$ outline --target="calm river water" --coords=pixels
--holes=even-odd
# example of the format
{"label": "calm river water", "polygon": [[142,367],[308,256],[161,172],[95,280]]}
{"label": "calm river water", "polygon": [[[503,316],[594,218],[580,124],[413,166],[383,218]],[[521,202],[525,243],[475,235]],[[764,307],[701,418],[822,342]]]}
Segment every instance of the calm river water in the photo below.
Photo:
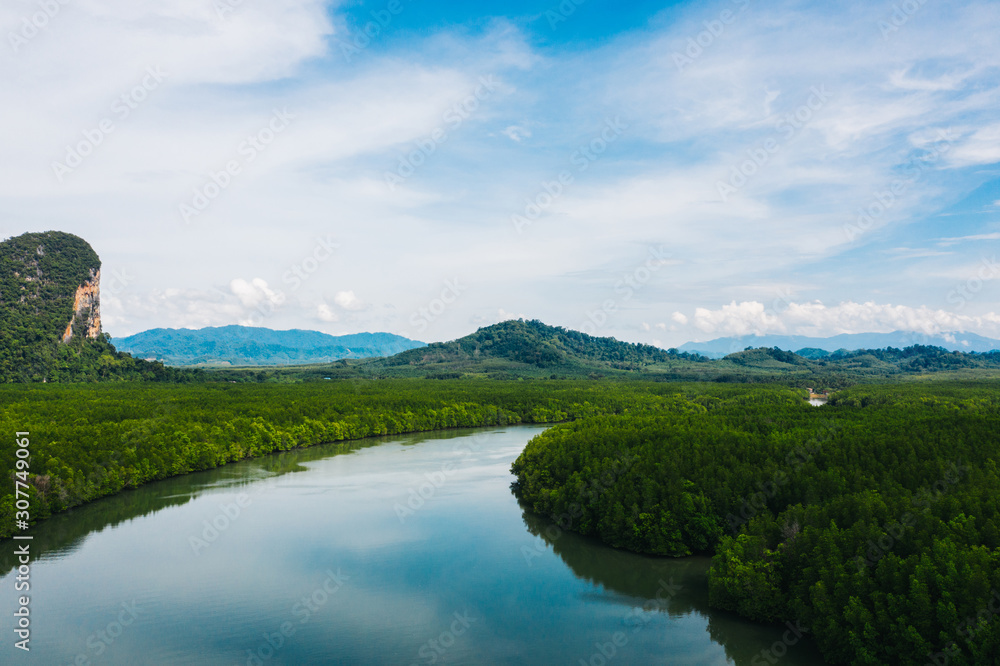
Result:
{"label": "calm river water", "polygon": [[559,529],[544,519],[524,512],[510,492],[510,464],[541,427],[522,426],[472,431],[452,431],[327,445],[275,455],[152,484],[55,517],[32,529],[30,654],[14,648],[15,577],[14,542],[0,544],[0,662],[12,664],[591,664],[723,664],[780,663],[785,666],[822,664],[812,645],[784,627],[762,626],[707,608],[706,558],[661,559],[621,552]]}

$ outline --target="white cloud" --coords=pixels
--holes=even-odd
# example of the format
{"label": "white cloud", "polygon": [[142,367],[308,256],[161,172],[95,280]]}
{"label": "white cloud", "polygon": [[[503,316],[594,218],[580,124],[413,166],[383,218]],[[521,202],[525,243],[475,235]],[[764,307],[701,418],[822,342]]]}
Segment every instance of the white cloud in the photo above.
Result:
{"label": "white cloud", "polygon": [[790,303],[780,311],[765,308],[764,304],[754,301],[737,303],[735,301],[718,309],[697,308],[694,318],[694,325],[703,332],[717,337],[774,334],[788,334],[814,336],[827,336],[844,333],[907,331],[931,335],[949,332],[972,332],[991,337],[1000,337],[1000,315],[993,312],[980,315],[967,315],[939,309],[888,304],[844,302],[834,306],[827,306],[819,302],[809,303]]}
{"label": "white cloud", "polygon": [[498,308],[494,314],[480,315],[474,315],[469,321],[476,326],[483,327],[506,321],[522,319],[528,320],[532,318],[522,314],[516,314],[509,312],[502,308]]}
{"label": "white cloud", "polygon": [[335,294],[334,301],[337,305],[346,310],[355,311],[364,309],[367,305],[355,295],[354,291],[340,291]]}
{"label": "white cloud", "polygon": [[328,304],[323,303],[323,304],[318,305],[316,315],[322,322],[335,322],[339,321],[339,317]]}
{"label": "white cloud", "polygon": [[885,250],[886,254],[891,255],[893,259],[910,259],[928,257],[950,256],[953,253],[942,251],[917,248],[901,247]]}
{"label": "white cloud", "polygon": [[954,146],[948,154],[949,163],[953,166],[959,167],[977,165],[986,165],[1000,162],[1000,122],[978,129]]}
{"label": "white cloud", "polygon": [[523,140],[532,136],[532,132],[524,126],[512,125],[507,127],[503,130],[503,134],[512,140],[518,143],[522,142]]}
{"label": "white cloud", "polygon": [[497,312],[497,322],[503,321],[525,319],[530,319],[522,313],[520,314],[516,314],[508,312],[501,307]]}
{"label": "white cloud", "polygon": [[942,238],[936,239],[940,244],[945,246],[963,242],[971,241],[994,240],[1000,240],[1000,232],[996,232],[992,233],[968,235],[968,236]]}
{"label": "white cloud", "polygon": [[[687,2],[647,27],[591,47],[533,50],[533,37],[500,20],[484,31],[451,30],[384,41],[348,66],[330,35],[343,22],[336,5],[314,0],[243,2],[221,20],[208,0],[83,0],[65,4],[46,30],[17,53],[0,48],[0,86],[10,104],[0,105],[0,236],[58,227],[89,239],[109,269],[143,258],[136,283],[108,303],[108,324],[142,327],[232,323],[274,306],[266,325],[292,327],[336,319],[345,330],[377,327],[413,336],[408,317],[440,293],[442,280],[458,277],[471,288],[427,333],[439,340],[461,336],[474,324],[515,317],[497,306],[575,328],[605,299],[617,297],[615,283],[647,258],[639,247],[667,245],[677,264],[661,265],[608,320],[607,334],[648,337],[640,324],[664,319],[662,339],[674,344],[693,321],[711,329],[862,325],[865,316],[810,311],[801,321],[734,304],[769,300],[770,285],[795,285],[796,298],[834,303],[868,299],[939,307],[984,244],[956,245],[953,278],[940,254],[919,249],[896,253],[900,261],[885,261],[887,248],[922,248],[951,233],[969,241],[994,241],[996,228],[964,225],[954,232],[932,217],[994,177],[982,168],[998,151],[1000,5],[994,2],[929,3],[885,44],[876,27],[886,8],[862,4],[756,3],[681,72],[671,58],[719,9]],[[239,154],[241,141],[264,127],[276,106],[296,115],[290,126],[253,160],[191,225],[181,227],[177,206]],[[951,128],[956,137],[945,157],[931,164],[853,244],[843,228],[937,141],[937,131]],[[115,119],[115,129],[61,185],[50,167],[104,117]],[[566,168],[574,179],[524,234],[515,233],[509,220]],[[141,82],[146,66],[160,66],[169,75],[125,120],[110,111],[115,100]],[[401,186],[390,192],[384,177],[441,126],[449,134]],[[770,138],[781,146],[726,203],[716,188]],[[629,126],[585,171],[571,160],[618,113]],[[443,116],[489,73],[502,85],[456,128]],[[823,85],[831,94],[803,127],[787,135],[787,120]],[[313,238],[334,234],[343,249],[311,273]],[[16,28],[33,0],[0,4],[0,35]],[[692,317],[696,305],[732,301],[734,312]],[[974,307],[999,310],[995,290],[983,290]],[[364,285],[365,302],[351,292],[328,291],[331,284]],[[893,323],[899,312],[867,317],[872,326]],[[224,287],[233,275],[258,275],[264,287],[249,279]],[[885,238],[913,223],[913,236]],[[274,298],[283,288],[290,297],[279,309]],[[178,256],[187,257],[187,271],[176,270]],[[223,284],[220,297],[204,285]]]}
{"label": "white cloud", "polygon": [[[177,83],[239,83],[265,81],[290,75],[304,60],[321,55],[326,49],[325,38],[333,32],[324,0],[276,0],[260,4],[243,3],[232,12],[221,16],[214,7],[223,4],[185,0],[103,0],[99,2],[60,2],[61,8],[39,35],[19,47],[12,55],[18,59],[18,69],[27,76],[43,75],[45,81],[58,80],[66,85],[64,92],[74,94],[104,90],[119,78],[152,64],[165,67]],[[0,15],[0,32],[5,36],[20,29],[21,17],[38,9],[27,3],[6,3]]]}
{"label": "white cloud", "polygon": [[[206,289],[169,288],[155,289],[145,293],[128,292],[115,296],[105,304],[102,299],[102,316],[106,308],[111,316],[109,326],[135,320],[160,322],[160,326],[178,328],[198,328],[231,324],[243,320],[247,315],[247,308],[232,294],[219,289]],[[137,332],[142,329],[126,331],[108,330],[111,334],[120,336]]]}
{"label": "white cloud", "polygon": [[231,291],[246,308],[255,308],[265,303],[274,306],[279,305],[285,301],[285,297],[283,293],[272,290],[266,281],[260,278],[254,278],[250,283],[240,277],[231,281],[230,286]]}
{"label": "white cloud", "polygon": [[913,74],[911,70],[897,70],[891,74],[889,78],[891,85],[899,89],[931,91],[949,91],[956,90],[968,76],[972,74],[972,70],[957,74],[945,74],[937,78],[922,78]]}

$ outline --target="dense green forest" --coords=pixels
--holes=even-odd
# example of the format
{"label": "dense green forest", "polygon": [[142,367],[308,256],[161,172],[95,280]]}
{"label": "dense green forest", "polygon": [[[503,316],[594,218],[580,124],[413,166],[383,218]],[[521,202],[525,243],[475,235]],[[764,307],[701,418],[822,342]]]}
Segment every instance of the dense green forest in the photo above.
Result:
{"label": "dense green forest", "polygon": [[[171,382],[180,383],[201,381],[206,379],[201,370],[189,370],[167,367],[159,362],[148,362],[116,350],[105,333],[95,339],[75,337],[66,343],[55,343],[37,348],[35,352],[25,351],[20,354],[12,354],[11,370],[0,382],[13,383],[81,383],[104,382]],[[24,362],[23,355],[34,354],[37,362]]]}
{"label": "dense green forest", "polygon": [[[300,382],[295,384],[246,382],[39,384],[0,387],[0,429],[32,433],[28,474],[31,518],[38,521],[67,508],[144,483],[251,457],[326,442],[405,432],[511,423],[562,423],[534,439],[514,465],[515,491],[526,507],[572,531],[593,535],[617,547],[657,555],[713,554],[709,581],[711,604],[762,621],[794,620],[810,627],[831,663],[926,663],[934,655],[946,655],[950,664],[992,663],[1000,654],[1000,562],[1000,473],[996,461],[1000,432],[1000,388],[994,383],[921,382],[857,386],[836,393],[824,408],[808,407],[803,390],[779,385],[575,380],[470,380],[384,379]],[[10,536],[16,514],[11,487],[0,498],[0,536]],[[17,470],[16,443],[11,438],[0,450],[6,469]]]}
{"label": "dense green forest", "polygon": [[777,387],[747,387],[727,395],[685,391],[624,413],[592,416],[552,428],[533,440],[513,466],[516,493],[530,509],[554,519],[565,529],[597,536],[610,545],[658,555],[714,554],[709,582],[711,604],[760,621],[794,620],[811,628],[824,654],[835,664],[1000,664],[1000,386],[991,383],[861,386],[837,393],[826,407],[805,407],[797,393]]}
{"label": "dense green forest", "polygon": [[[30,432],[30,515],[34,521],[90,500],[159,479],[282,450],[368,436],[472,426],[563,421],[597,413],[614,413],[656,399],[640,387],[588,382],[432,382],[409,380],[389,380],[381,382],[328,382],[293,385],[210,383],[178,384],[130,383],[0,386],[0,432],[9,433],[0,452],[0,468],[16,471],[14,432]],[[11,482],[0,491],[0,536],[10,536],[14,521],[14,488]]]}

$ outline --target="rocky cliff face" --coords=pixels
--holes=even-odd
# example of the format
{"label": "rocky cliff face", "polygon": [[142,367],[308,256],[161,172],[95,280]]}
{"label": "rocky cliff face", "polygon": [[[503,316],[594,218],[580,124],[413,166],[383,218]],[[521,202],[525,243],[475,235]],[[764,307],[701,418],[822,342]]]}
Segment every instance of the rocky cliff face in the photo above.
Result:
{"label": "rocky cliff face", "polygon": [[47,231],[28,233],[0,241],[0,383],[99,380],[112,375],[116,370],[109,365],[106,355],[114,357],[115,351],[106,341],[102,331],[99,302],[101,260],[94,250],[83,238],[65,232]]}
{"label": "rocky cliff face", "polygon": [[75,295],[73,315],[62,336],[61,341],[66,343],[76,334],[83,335],[88,338],[97,338],[101,333],[100,304],[100,269],[91,269],[89,278],[78,287]]}
{"label": "rocky cliff face", "polygon": [[0,243],[0,352],[7,350],[12,358],[24,358],[25,344],[34,340],[56,352],[60,341],[96,339],[102,334],[99,303],[101,261],[91,246],[81,238],[62,232],[27,233]]}

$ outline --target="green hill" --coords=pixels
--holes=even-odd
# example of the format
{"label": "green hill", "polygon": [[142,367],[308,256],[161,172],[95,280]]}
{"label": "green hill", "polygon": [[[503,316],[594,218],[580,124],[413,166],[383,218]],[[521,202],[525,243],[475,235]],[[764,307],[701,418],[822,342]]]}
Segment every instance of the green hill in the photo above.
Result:
{"label": "green hill", "polygon": [[487,376],[497,378],[568,376],[615,376],[640,373],[668,367],[679,362],[694,363],[707,360],[697,355],[680,354],[648,345],[622,342],[610,337],[596,337],[580,332],[547,325],[539,321],[511,320],[479,329],[474,333],[450,342],[436,343],[400,353],[385,359],[374,359],[350,366],[357,372],[393,376],[425,376],[436,378],[467,376]]}
{"label": "green hill", "polygon": [[810,366],[809,359],[791,352],[785,351],[775,348],[758,348],[741,351],[728,355],[723,359],[741,366],[777,370],[797,370],[804,366]]}

